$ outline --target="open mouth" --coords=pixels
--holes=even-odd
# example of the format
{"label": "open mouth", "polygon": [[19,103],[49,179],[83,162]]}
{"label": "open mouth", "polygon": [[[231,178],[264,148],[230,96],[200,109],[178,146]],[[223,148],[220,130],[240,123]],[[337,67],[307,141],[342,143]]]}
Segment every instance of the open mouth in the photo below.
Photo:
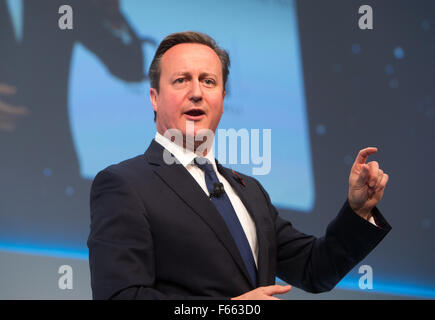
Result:
{"label": "open mouth", "polygon": [[191,117],[199,117],[206,114],[205,113],[202,109],[191,109],[184,113],[188,116]]}

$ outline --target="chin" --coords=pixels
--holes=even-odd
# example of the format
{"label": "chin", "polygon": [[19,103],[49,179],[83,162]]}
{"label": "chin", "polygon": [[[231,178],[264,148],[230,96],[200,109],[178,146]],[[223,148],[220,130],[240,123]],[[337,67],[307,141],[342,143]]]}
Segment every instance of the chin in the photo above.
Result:
{"label": "chin", "polygon": [[[205,129],[209,129],[209,128],[206,123],[204,123],[201,121],[194,121],[196,122],[191,121],[190,123],[191,123],[190,125],[188,124],[185,125],[183,132],[191,135],[193,131],[195,135],[199,132],[198,131]],[[193,127],[192,125],[193,123]]]}

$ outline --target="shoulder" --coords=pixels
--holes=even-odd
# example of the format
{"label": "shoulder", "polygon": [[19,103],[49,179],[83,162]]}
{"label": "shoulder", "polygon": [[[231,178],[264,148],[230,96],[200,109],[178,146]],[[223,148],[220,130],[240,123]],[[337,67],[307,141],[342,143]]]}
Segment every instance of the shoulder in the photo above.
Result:
{"label": "shoulder", "polygon": [[152,171],[148,162],[146,159],[145,155],[138,155],[138,156],[125,160],[116,164],[111,165],[100,171],[94,178],[93,185],[99,184],[105,181],[110,180],[116,180],[125,184],[132,186],[136,184],[147,180]]}

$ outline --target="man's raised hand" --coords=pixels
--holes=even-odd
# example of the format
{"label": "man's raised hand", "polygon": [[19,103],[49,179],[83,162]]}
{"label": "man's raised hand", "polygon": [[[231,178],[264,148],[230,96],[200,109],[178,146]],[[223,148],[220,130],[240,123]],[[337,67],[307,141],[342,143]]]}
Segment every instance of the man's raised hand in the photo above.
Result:
{"label": "man's raised hand", "polygon": [[378,151],[376,147],[369,147],[360,151],[351,169],[349,180],[349,187],[348,200],[351,207],[358,215],[368,220],[371,216],[371,211],[381,199],[383,195],[385,187],[389,178],[388,174],[379,168],[378,162],[373,161],[366,163],[367,158]]}

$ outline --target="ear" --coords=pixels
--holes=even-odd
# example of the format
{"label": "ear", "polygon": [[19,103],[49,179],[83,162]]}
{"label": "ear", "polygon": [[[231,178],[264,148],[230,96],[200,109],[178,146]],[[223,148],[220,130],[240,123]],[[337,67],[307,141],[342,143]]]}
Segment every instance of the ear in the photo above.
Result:
{"label": "ear", "polygon": [[150,100],[152,105],[155,112],[157,112],[158,106],[157,102],[158,98],[158,93],[156,89],[154,88],[150,88]]}

